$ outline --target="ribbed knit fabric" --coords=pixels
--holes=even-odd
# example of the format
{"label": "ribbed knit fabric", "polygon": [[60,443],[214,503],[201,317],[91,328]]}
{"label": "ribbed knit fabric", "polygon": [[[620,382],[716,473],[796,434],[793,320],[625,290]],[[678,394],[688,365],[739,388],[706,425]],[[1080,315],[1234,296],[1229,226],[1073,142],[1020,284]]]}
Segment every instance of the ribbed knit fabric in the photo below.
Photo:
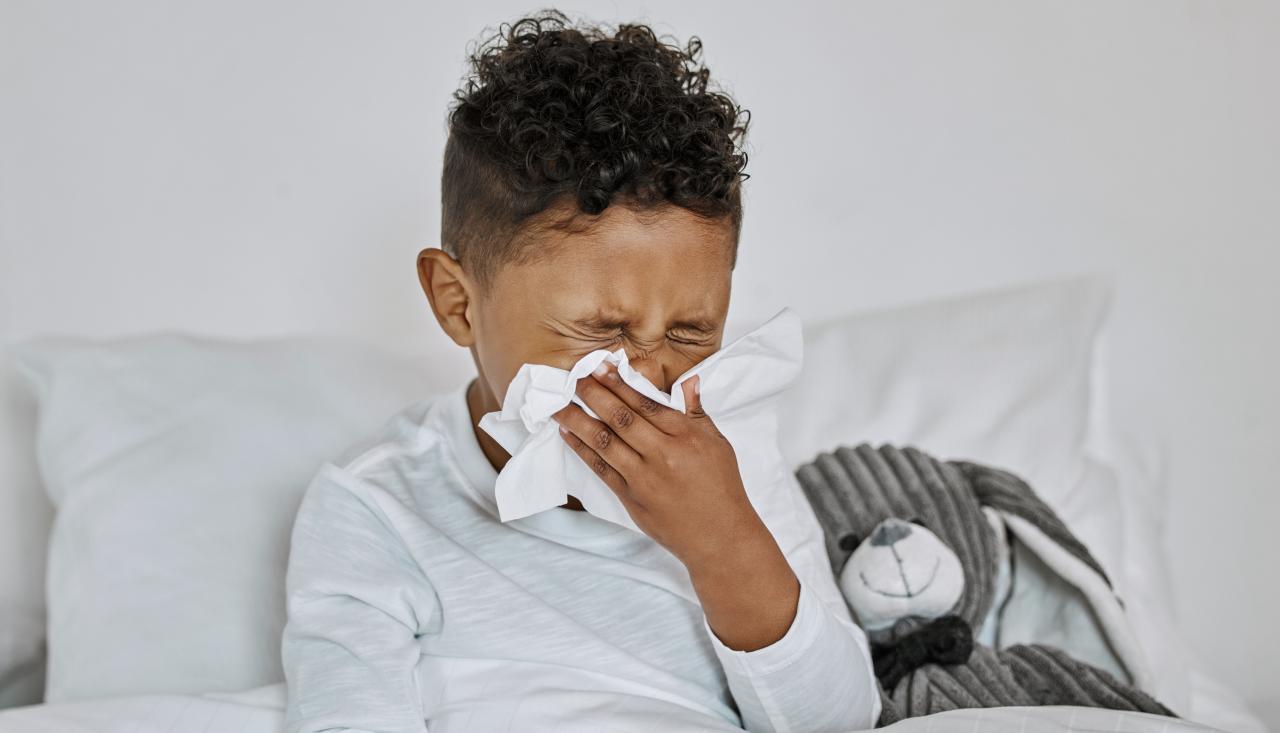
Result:
{"label": "ribbed knit fabric", "polygon": [[960,708],[1041,705],[1074,705],[1142,712],[1176,717],[1172,712],[1146,693],[1120,681],[1107,672],[1074,659],[1059,649],[1043,645],[1014,645],[998,651],[976,644],[968,663],[960,665],[925,664],[903,679],[890,694],[884,694],[879,727],[902,719]]}

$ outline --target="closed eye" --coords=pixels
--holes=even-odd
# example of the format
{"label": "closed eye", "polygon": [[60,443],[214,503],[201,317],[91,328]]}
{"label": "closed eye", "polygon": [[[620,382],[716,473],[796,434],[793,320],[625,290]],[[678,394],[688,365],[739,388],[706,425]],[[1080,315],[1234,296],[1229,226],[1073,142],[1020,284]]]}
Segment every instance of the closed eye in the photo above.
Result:
{"label": "closed eye", "polygon": [[623,339],[623,333],[620,331],[613,333],[607,334],[585,335],[577,337],[580,340],[592,343],[614,343]]}
{"label": "closed eye", "polygon": [[668,334],[668,339],[676,343],[691,346],[705,346],[711,344],[714,339],[714,334],[706,334],[701,336],[684,334]]}
{"label": "closed eye", "polygon": [[714,323],[701,321],[684,321],[676,324],[668,331],[667,336],[670,340],[683,344],[699,346],[709,345],[713,343],[718,329]]}
{"label": "closed eye", "polygon": [[591,344],[603,344],[618,341],[623,336],[624,328],[622,324],[607,323],[596,320],[586,321],[562,321],[558,320],[544,324],[551,331],[561,337]]}
{"label": "closed eye", "polygon": [[584,344],[584,354],[598,348],[611,348],[622,341],[629,341],[642,350],[651,351],[658,348],[663,338],[673,344],[690,347],[709,347],[713,345],[719,328],[713,322],[693,321],[683,321],[675,323],[664,336],[652,342],[648,342],[631,333],[629,322],[608,318],[592,318],[567,321],[557,321],[550,327],[561,336]]}

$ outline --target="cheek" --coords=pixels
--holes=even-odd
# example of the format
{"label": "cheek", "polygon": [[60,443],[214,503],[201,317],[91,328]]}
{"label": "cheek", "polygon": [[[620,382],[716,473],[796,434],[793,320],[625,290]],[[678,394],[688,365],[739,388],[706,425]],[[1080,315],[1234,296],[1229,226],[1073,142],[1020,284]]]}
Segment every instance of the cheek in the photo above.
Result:
{"label": "cheek", "polygon": [[665,361],[664,371],[671,382],[713,354],[718,349],[714,347],[698,346],[698,347],[675,344],[668,351],[670,355]]}
{"label": "cheek", "polygon": [[498,405],[502,404],[508,387],[524,364],[545,364],[568,370],[584,354],[572,354],[537,337],[537,329],[534,325],[521,322],[515,318],[494,320],[490,328],[477,328],[474,355],[479,371]]}
{"label": "cheek", "polygon": [[522,365],[529,360],[510,344],[498,339],[477,339],[475,353],[478,369],[493,395],[498,407],[502,404],[507,389]]}
{"label": "cheek", "polygon": [[523,355],[525,350],[518,339],[522,329],[519,323],[512,323],[512,319],[487,308],[479,308],[473,317],[473,331],[475,340],[471,350],[480,376],[497,404],[490,406],[495,409],[502,404],[508,386],[524,362]]}

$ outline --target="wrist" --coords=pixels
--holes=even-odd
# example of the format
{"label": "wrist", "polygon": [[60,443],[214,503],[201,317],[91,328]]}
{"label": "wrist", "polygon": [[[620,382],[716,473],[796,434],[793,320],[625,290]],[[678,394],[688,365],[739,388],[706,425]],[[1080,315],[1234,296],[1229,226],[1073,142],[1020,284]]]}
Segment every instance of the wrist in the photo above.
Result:
{"label": "wrist", "polygon": [[708,625],[721,643],[732,650],[749,651],[768,646],[784,636],[796,618],[800,588],[798,576],[768,530],[761,522],[756,533],[750,539],[743,537],[741,543],[702,563],[687,564],[692,584],[702,606]]}
{"label": "wrist", "polygon": [[735,575],[740,572],[739,567],[750,567],[776,554],[782,556],[775,539],[752,507],[735,518],[726,519],[717,531],[705,533],[698,543],[678,557],[693,578],[721,575]]}

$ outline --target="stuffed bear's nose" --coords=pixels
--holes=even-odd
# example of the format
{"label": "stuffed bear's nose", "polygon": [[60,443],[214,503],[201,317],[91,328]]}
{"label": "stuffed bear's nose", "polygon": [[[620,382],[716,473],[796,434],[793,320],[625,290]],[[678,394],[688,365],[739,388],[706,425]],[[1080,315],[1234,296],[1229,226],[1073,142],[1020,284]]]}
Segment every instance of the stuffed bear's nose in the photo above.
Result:
{"label": "stuffed bear's nose", "polygon": [[870,539],[872,546],[890,546],[912,534],[912,524],[895,519],[888,519],[881,523],[875,530]]}

